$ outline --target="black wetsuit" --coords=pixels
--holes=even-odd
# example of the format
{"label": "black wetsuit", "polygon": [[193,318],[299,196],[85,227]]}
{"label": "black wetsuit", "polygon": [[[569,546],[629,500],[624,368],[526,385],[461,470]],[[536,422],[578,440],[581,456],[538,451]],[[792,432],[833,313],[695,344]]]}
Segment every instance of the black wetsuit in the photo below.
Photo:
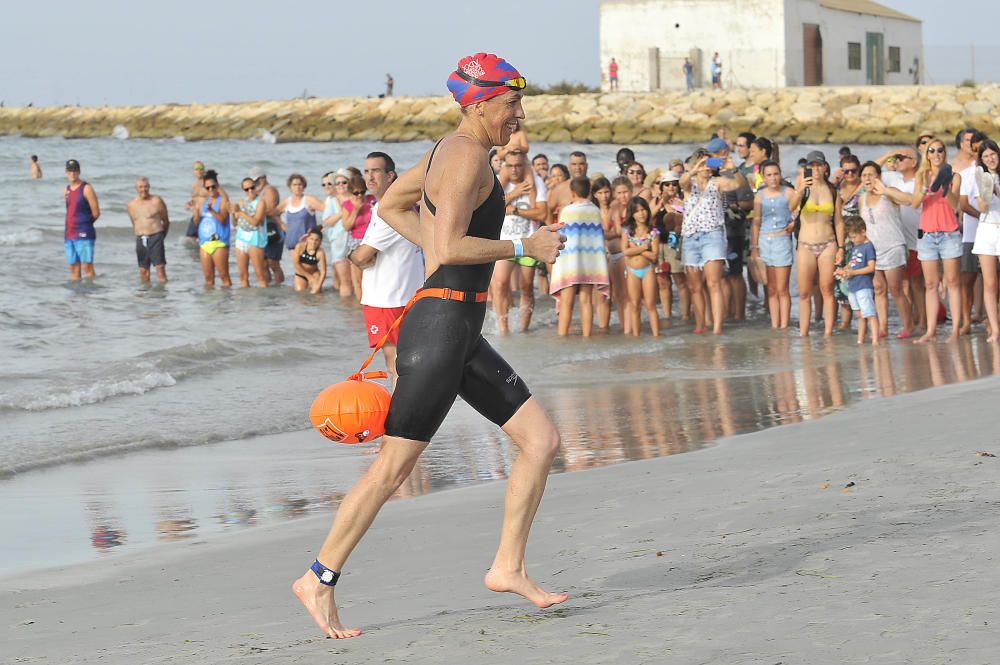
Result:
{"label": "black wetsuit", "polygon": [[[401,325],[396,362],[398,377],[386,421],[386,435],[430,442],[458,395],[485,417],[500,426],[504,425],[531,396],[529,389],[513,369],[483,338],[481,332],[487,308],[486,303],[464,302],[424,297],[414,304]],[[467,292],[487,292],[495,263],[468,265],[441,265],[424,283],[424,288],[447,288]],[[505,197],[499,182],[494,178],[494,186],[488,198],[471,215],[467,236],[498,240],[504,219]],[[437,210],[424,192],[424,204],[432,215]],[[428,172],[437,145],[428,160]]]}

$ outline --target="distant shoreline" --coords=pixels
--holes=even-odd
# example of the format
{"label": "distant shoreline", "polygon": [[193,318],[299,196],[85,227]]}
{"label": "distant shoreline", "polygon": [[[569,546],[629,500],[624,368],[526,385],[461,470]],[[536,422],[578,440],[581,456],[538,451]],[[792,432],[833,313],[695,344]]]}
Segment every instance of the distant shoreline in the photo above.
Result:
{"label": "distant shoreline", "polygon": [[[573,95],[541,95],[525,97],[526,128],[532,141],[592,143],[657,144],[700,142],[724,125],[731,134],[747,130],[786,143],[885,144],[911,141],[916,133],[926,131],[948,136],[970,125],[988,132],[1000,127],[1000,84],[977,86],[818,87],[763,90],[709,90],[645,93],[588,93]],[[0,135],[79,138],[112,137],[197,140],[263,138],[280,142],[317,141],[408,141],[434,139],[449,131],[459,120],[458,108],[449,97],[324,98],[189,105],[167,104],[125,107],[38,107],[0,108]]]}

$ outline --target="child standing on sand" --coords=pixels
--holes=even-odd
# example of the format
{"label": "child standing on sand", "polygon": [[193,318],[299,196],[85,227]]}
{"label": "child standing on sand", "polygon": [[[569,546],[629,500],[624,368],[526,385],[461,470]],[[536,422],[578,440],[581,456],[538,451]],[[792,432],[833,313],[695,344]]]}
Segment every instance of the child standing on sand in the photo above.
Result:
{"label": "child standing on sand", "polygon": [[847,278],[848,284],[850,306],[858,318],[858,344],[863,344],[866,332],[866,323],[871,325],[872,346],[879,346],[879,330],[877,313],[874,298],[873,278],[876,268],[876,251],[867,237],[865,222],[859,217],[853,216],[844,220],[845,230],[853,244],[848,264],[843,268],[838,269],[837,274],[838,278]]}
{"label": "child standing on sand", "polygon": [[649,205],[643,197],[635,196],[629,201],[626,218],[623,225],[622,246],[626,264],[626,285],[629,303],[628,314],[631,318],[631,324],[628,329],[633,336],[639,336],[641,328],[641,307],[643,300],[648,314],[650,326],[653,336],[659,337],[659,319],[656,307],[657,285],[655,275],[652,270],[658,259],[659,253],[659,233],[652,224],[652,217]]}

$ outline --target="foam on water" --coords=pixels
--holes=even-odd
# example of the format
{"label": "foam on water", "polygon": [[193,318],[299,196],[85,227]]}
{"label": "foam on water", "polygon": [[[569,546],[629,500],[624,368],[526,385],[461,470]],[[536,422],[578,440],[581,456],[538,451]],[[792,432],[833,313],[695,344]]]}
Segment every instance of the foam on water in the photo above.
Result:
{"label": "foam on water", "polygon": [[23,245],[33,245],[43,243],[43,232],[39,229],[28,229],[21,231],[0,233],[0,246],[4,246],[9,247]]}
{"label": "foam on water", "polygon": [[132,379],[101,381],[85,386],[60,392],[47,392],[42,394],[12,395],[0,393],[0,409],[21,409],[29,411],[40,411],[50,409],[65,408],[97,403],[113,397],[125,395],[141,395],[157,388],[168,387],[176,384],[176,380],[169,373],[153,371],[140,377]]}

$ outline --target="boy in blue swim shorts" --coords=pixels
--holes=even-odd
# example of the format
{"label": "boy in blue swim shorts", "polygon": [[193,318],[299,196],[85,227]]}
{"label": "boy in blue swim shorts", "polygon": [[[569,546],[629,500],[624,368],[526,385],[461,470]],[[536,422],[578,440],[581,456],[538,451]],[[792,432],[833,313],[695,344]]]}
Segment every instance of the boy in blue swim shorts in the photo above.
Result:
{"label": "boy in blue swim shorts", "polygon": [[845,229],[853,245],[848,264],[837,271],[837,276],[848,280],[848,296],[851,308],[859,319],[857,344],[863,344],[867,325],[871,325],[872,345],[879,346],[879,335],[878,318],[874,298],[873,278],[876,268],[876,253],[874,247],[867,237],[865,223],[860,217],[852,216],[845,219],[844,223]]}

